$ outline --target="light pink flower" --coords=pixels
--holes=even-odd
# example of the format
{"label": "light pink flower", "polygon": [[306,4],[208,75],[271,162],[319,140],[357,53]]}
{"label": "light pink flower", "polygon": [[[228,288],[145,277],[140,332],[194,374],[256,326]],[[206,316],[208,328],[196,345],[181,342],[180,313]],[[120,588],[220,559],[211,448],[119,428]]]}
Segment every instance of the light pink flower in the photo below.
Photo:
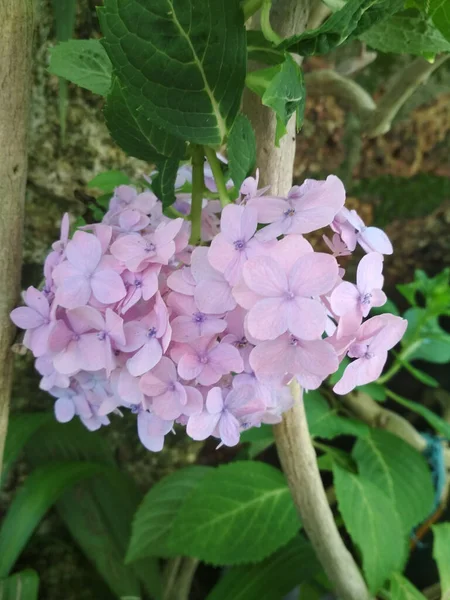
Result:
{"label": "light pink flower", "polygon": [[332,241],[324,234],[322,237],[324,241],[333,254],[334,258],[335,257],[351,256],[351,251],[347,247],[345,243],[340,237],[336,232],[333,236]]}
{"label": "light pink flower", "polygon": [[194,298],[199,310],[206,314],[220,314],[233,309],[236,305],[235,299],[233,298],[231,286],[221,273],[212,267],[208,258],[208,249],[204,247],[198,247],[193,251],[191,259],[191,274],[196,284],[194,292]]}
{"label": "light pink flower", "polygon": [[363,257],[358,265],[357,274],[357,284],[355,285],[349,282],[343,282],[336,287],[333,291],[330,298],[331,308],[336,315],[341,316],[353,311],[366,318],[372,307],[376,307],[384,305],[387,299],[382,289],[384,279],[382,275],[383,261],[383,256],[375,252],[370,252]]}
{"label": "light pink flower", "polygon": [[178,419],[181,415],[185,415],[189,416],[201,413],[203,408],[203,398],[200,392],[194,387],[182,385],[178,380],[176,368],[173,362],[168,357],[163,357],[161,360],[151,371],[144,374],[140,381],[140,387],[143,393],[152,398],[151,407],[155,415],[165,420],[171,420]]}
{"label": "light pink flower", "polygon": [[58,373],[54,367],[53,362],[53,355],[47,354],[37,358],[35,362],[35,368],[42,377],[39,386],[43,391],[48,391],[55,387],[60,388],[68,388],[70,384],[70,380],[69,376]]}
{"label": "light pink flower", "polygon": [[[196,285],[196,282],[191,272],[191,268],[184,266],[171,273],[170,274],[167,279],[167,286],[172,290],[181,294],[193,297]],[[207,251],[204,247],[205,255],[206,257]]]}
{"label": "light pink flower", "polygon": [[193,298],[172,292],[169,296],[167,301],[169,306],[174,310],[177,316],[171,321],[172,331],[172,340],[176,342],[190,342],[200,337],[211,336],[215,334],[221,333],[226,329],[227,324],[224,320],[213,315],[207,315],[199,310]]}
{"label": "light pink flower", "polygon": [[255,209],[248,206],[238,206],[231,203],[223,209],[221,217],[221,231],[213,240],[208,252],[208,259],[213,268],[222,273],[230,285],[235,285],[240,278],[245,260],[262,252],[261,244],[253,238],[257,228],[257,213]]}
{"label": "light pink flower", "polygon": [[343,207],[345,199],[345,189],[340,179],[335,176],[331,175],[324,181],[306,180],[302,186],[294,186],[290,191],[286,200],[279,198],[254,198],[247,205],[257,208],[258,222],[270,224],[258,232],[257,238],[266,241],[275,239],[281,235],[291,233],[300,234],[308,233],[330,224],[337,213]]}
{"label": "light pink flower", "polygon": [[399,342],[407,328],[407,320],[388,314],[373,317],[362,324],[358,331],[356,339],[350,346],[348,354],[351,358],[357,358],[345,370],[343,376],[333,389],[338,394],[347,394],[357,386],[364,385],[378,379],[387,360],[388,351]]}
{"label": "light pink flower", "polygon": [[288,275],[280,267],[278,263],[269,257],[259,257],[250,260],[245,264],[243,272],[244,281],[250,290],[262,297],[249,311],[247,325],[250,335],[259,340],[272,340],[289,330],[293,334],[307,341],[320,337],[325,330],[327,315],[325,307],[312,296],[322,296],[333,288],[338,274],[338,266],[334,257],[321,253],[308,253],[298,259]]}
{"label": "light pink flower", "polygon": [[187,381],[196,379],[199,384],[208,386],[217,383],[222,376],[232,372],[238,373],[242,372],[244,365],[241,357],[237,349],[232,345],[225,343],[219,343],[213,338],[201,338],[188,344],[175,344],[171,352],[172,359],[178,364],[178,372],[179,376]]}
{"label": "light pink flower", "polygon": [[140,410],[138,414],[138,433],[141,443],[149,450],[155,452],[161,451],[164,445],[164,436],[171,431],[173,427],[173,421],[164,420],[157,416],[145,410]]}
{"label": "light pink flower", "polygon": [[332,229],[338,233],[351,252],[354,250],[357,242],[367,252],[377,252],[381,254],[389,255],[393,253],[393,247],[387,235],[380,229],[376,227],[366,227],[364,223],[355,210],[349,210],[343,207],[336,217],[331,225]]}
{"label": "light pink flower", "polygon": [[122,299],[126,293],[125,287],[120,276],[116,271],[111,257],[102,256],[101,242],[92,234],[81,231],[77,231],[70,242],[68,242],[66,250],[66,260],[57,266],[53,272],[53,277],[58,287],[57,298],[58,304],[66,308],[74,308],[85,305],[89,302],[92,294],[98,302],[104,304],[112,304]]}
{"label": "light pink flower", "polygon": [[26,330],[24,338],[24,345],[31,350],[36,357],[42,356],[48,352],[48,340],[54,324],[50,316],[50,306],[47,298],[44,293],[31,286],[30,286],[24,294],[24,300],[27,306],[16,308],[10,314],[10,318],[16,326]]}
{"label": "light pink flower", "polygon": [[125,271],[122,275],[126,288],[126,297],[120,302],[119,311],[123,314],[133,307],[141,298],[145,301],[149,300],[158,292],[159,282],[158,278],[161,270],[161,265],[157,264],[152,264],[143,271],[136,273],[129,271]]}

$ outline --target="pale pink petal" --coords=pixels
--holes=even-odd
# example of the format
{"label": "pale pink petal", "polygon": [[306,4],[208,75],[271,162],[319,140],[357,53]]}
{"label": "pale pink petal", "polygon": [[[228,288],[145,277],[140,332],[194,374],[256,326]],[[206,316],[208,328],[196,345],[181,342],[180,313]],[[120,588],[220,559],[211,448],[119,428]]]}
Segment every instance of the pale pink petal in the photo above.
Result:
{"label": "pale pink petal", "polygon": [[65,322],[61,320],[57,320],[50,334],[49,339],[49,347],[50,351],[55,352],[59,352],[65,348],[73,338],[73,332],[67,326]]}
{"label": "pale pink petal", "polygon": [[[225,237],[223,233],[219,233],[212,241],[208,253],[208,258],[211,266],[223,274],[228,266],[236,257],[240,253]],[[194,269],[193,271],[194,277],[195,277]]]}
{"label": "pale pink petal", "polygon": [[283,335],[275,340],[263,342],[257,345],[250,354],[249,362],[252,368],[260,380],[269,380],[283,376],[288,370],[287,366],[290,364],[290,357],[294,349],[289,341],[291,336]]}
{"label": "pale pink petal", "polygon": [[360,358],[354,361],[346,368],[342,377],[338,383],[334,386],[333,391],[338,394],[347,394],[356,387],[375,381],[380,376],[387,358],[387,352],[383,352],[370,358]]}
{"label": "pale pink petal", "polygon": [[10,313],[10,317],[14,324],[22,329],[33,329],[41,326],[45,322],[44,317],[33,309],[26,307],[20,307],[15,309]]}
{"label": "pale pink petal", "polygon": [[55,417],[59,422],[64,423],[71,421],[75,414],[75,407],[73,401],[68,397],[62,397],[57,399],[54,406]]}
{"label": "pale pink petal", "polygon": [[374,289],[376,290],[372,290],[371,305],[375,307],[383,306],[386,302],[387,301],[387,297],[385,293],[380,289]]}
{"label": "pale pink petal", "polygon": [[289,210],[290,206],[286,200],[282,198],[272,197],[256,197],[248,201],[247,205],[256,209],[258,222],[263,224],[272,223],[282,218],[286,210]]}
{"label": "pale pink petal", "polygon": [[[76,274],[66,278],[61,282],[56,294],[56,303],[63,307],[70,309],[85,305],[88,303],[91,296],[91,288],[90,281],[81,274]],[[64,263],[59,265],[55,271],[64,266]]]}
{"label": "pale pink petal", "polygon": [[205,280],[200,282],[196,287],[194,297],[197,305],[200,311],[206,314],[220,314],[231,310],[236,307],[236,302],[232,294],[232,289],[229,284],[223,278],[223,281],[209,281]]}
{"label": "pale pink petal", "polygon": [[306,254],[298,259],[293,267],[289,276],[289,289],[298,296],[319,296],[325,294],[331,290],[335,284],[338,276],[338,264],[335,258],[328,254],[315,252]]}
{"label": "pale pink petal", "polygon": [[381,229],[374,227],[367,227],[358,234],[358,241],[363,249],[367,252],[377,252],[383,254],[389,255],[393,253],[393,247],[387,235]]}
{"label": "pale pink petal", "polygon": [[187,381],[194,379],[200,374],[204,367],[196,354],[192,352],[185,352],[178,362],[178,372],[179,376]]}
{"label": "pale pink petal", "polygon": [[166,392],[153,398],[152,405],[153,412],[159,417],[166,420],[173,420],[178,418],[183,412],[183,407],[177,390],[167,390]]}
{"label": "pale pink petal", "polygon": [[183,414],[189,416],[198,415],[202,413],[204,403],[202,395],[200,391],[195,388],[191,386],[184,386],[185,391],[187,399],[186,404],[183,409]]}
{"label": "pale pink petal", "polygon": [[242,278],[237,285],[233,287],[232,291],[234,299],[236,300],[239,306],[247,310],[251,309],[261,298],[260,296],[250,289]]}
{"label": "pale pink petal", "polygon": [[[178,293],[190,296],[194,293],[195,281],[191,273],[191,269],[188,267],[184,267],[170,274],[167,280],[167,284],[169,288]],[[207,252],[207,248],[203,249]]]}
{"label": "pale pink petal", "polygon": [[[252,206],[245,206],[241,217],[240,226],[240,235],[238,239],[246,241],[249,241],[255,233],[257,228],[258,222],[257,213],[256,209],[251,207]],[[230,206],[235,206],[233,205],[227,205]]]}
{"label": "pale pink petal", "polygon": [[100,271],[96,271],[92,277],[91,282],[92,290],[93,294],[98,301],[104,304],[111,304],[117,302],[126,296],[126,290],[123,281],[119,274],[111,270],[102,270]]}
{"label": "pale pink petal", "polygon": [[239,422],[233,414],[229,411],[225,411],[222,415],[219,421],[219,434],[220,438],[225,445],[231,447],[235,446],[239,443],[240,437],[240,426]]}
{"label": "pale pink petal", "polygon": [[247,319],[247,325],[250,335],[258,340],[273,340],[285,332],[288,327],[288,313],[286,306],[289,302],[282,298],[267,298],[257,302],[249,311]]}
{"label": "pale pink petal", "polygon": [[206,439],[213,433],[220,418],[220,413],[212,415],[207,412],[204,412],[198,415],[190,416],[186,428],[187,433],[192,439],[200,441]]}
{"label": "pale pink petal", "polygon": [[140,379],[132,376],[126,369],[122,369],[119,376],[117,391],[121,399],[128,403],[132,404],[139,405],[143,402],[144,398],[143,394],[140,388]]}
{"label": "pale pink petal", "polygon": [[[232,244],[236,241],[242,239],[242,235],[241,222],[244,217],[246,207],[234,204],[229,204],[222,209],[220,224],[221,233],[225,240],[230,244]],[[251,211],[255,222],[255,231],[256,229],[256,211]]]}
{"label": "pale pink petal", "polygon": [[48,300],[44,294],[40,291],[35,288],[30,286],[27,290],[24,295],[25,301],[27,305],[41,315],[46,318],[50,315],[50,309]]}
{"label": "pale pink petal", "polygon": [[78,230],[75,233],[71,241],[68,242],[66,249],[66,256],[70,263],[81,272],[85,274],[92,273],[96,268],[101,258],[102,252],[100,241],[92,234]]}
{"label": "pale pink petal", "polygon": [[86,306],[79,307],[69,310],[66,314],[69,322],[74,332],[81,334],[93,329],[100,331],[105,328],[105,320],[100,312],[92,307]]}
{"label": "pale pink petal", "polygon": [[271,258],[266,256],[261,256],[248,260],[245,264],[243,270],[243,277],[245,282],[250,289],[261,296],[270,297],[282,297],[288,290],[288,283],[287,278],[284,272],[277,262]]}
{"label": "pale pink petal", "polygon": [[319,302],[313,299],[297,297],[292,301],[285,303],[285,310],[287,314],[287,327],[291,333],[303,340],[312,340],[320,337],[326,328],[327,315],[325,307]]}
{"label": "pale pink petal", "polygon": [[157,246],[168,244],[169,242],[173,241],[176,236],[179,232],[183,224],[184,221],[181,217],[176,219],[171,219],[166,223],[159,225],[153,235],[153,240]]}
{"label": "pale pink petal", "polygon": [[369,352],[378,354],[381,352],[387,351],[394,347],[402,338],[407,328],[408,324],[407,320],[400,317],[389,314],[383,315],[385,324],[382,330],[377,333],[369,345]]}
{"label": "pale pink petal", "polygon": [[331,307],[334,313],[339,316],[342,316],[351,312],[355,312],[359,310],[360,293],[355,285],[349,282],[343,282],[334,289],[330,297],[330,301]]}
{"label": "pale pink petal", "polygon": [[223,374],[234,372],[234,373],[238,373],[242,372],[244,367],[242,358],[237,348],[229,344],[221,343],[213,347],[210,351],[208,355],[210,366]]}
{"label": "pale pink petal", "polygon": [[331,224],[334,218],[344,205],[345,199],[345,189],[340,179],[333,175],[329,175],[325,181],[306,180],[304,184],[299,188],[299,196],[297,200],[292,194],[290,197],[296,210],[291,231],[293,233],[308,233]]}
{"label": "pale pink petal", "polygon": [[324,340],[314,340],[312,341],[300,341],[295,347],[295,353],[292,354],[292,359],[289,366],[293,374],[299,374],[305,372],[309,374],[320,376],[322,380],[327,376],[336,371],[338,367],[338,359],[333,347]]}
{"label": "pale pink petal", "polygon": [[289,273],[296,261],[302,256],[308,253],[312,253],[313,249],[310,243],[301,235],[290,234],[286,236],[277,242],[271,250],[269,255],[282,267],[285,273]]}
{"label": "pale pink petal", "polygon": [[205,404],[207,411],[211,414],[215,414],[219,413],[223,410],[224,404],[223,399],[223,395],[222,391],[220,387],[213,387],[208,393],[206,399],[206,404]]}
{"label": "pale pink petal", "polygon": [[382,289],[384,280],[382,275],[383,263],[383,255],[377,252],[370,252],[363,257],[360,261],[357,270],[357,286],[361,295],[364,296],[364,294],[369,293],[374,289]]}
{"label": "pale pink petal", "polygon": [[81,335],[78,345],[80,353],[82,357],[82,363],[81,368],[87,371],[97,371],[106,367],[106,352],[108,349],[105,344],[105,340],[100,340],[96,333],[88,334]]}
{"label": "pale pink petal", "polygon": [[264,227],[257,232],[255,237],[262,242],[274,240],[278,237],[288,232],[291,222],[291,218],[287,217],[280,220],[278,220]]}
{"label": "pale pink petal", "polygon": [[145,270],[143,274],[142,296],[145,301],[149,300],[155,295],[158,290],[159,284],[158,276],[161,268],[160,265],[153,265]]}
{"label": "pale pink petal", "polygon": [[109,308],[107,308],[105,313],[106,321],[106,330],[113,341],[123,346],[126,342],[124,330],[124,322],[122,318]]}
{"label": "pale pink petal", "polygon": [[35,357],[40,357],[48,353],[49,349],[49,337],[55,324],[56,323],[52,322],[47,324],[40,327],[34,329],[30,332],[31,336],[30,341],[31,348]]}
{"label": "pale pink petal", "polygon": [[162,350],[161,345],[157,339],[153,338],[148,340],[147,342],[134,356],[127,360],[127,367],[131,375],[135,376],[139,376],[150,370],[158,363],[162,356]]}
{"label": "pale pink petal", "polygon": [[164,435],[159,433],[155,434],[152,430],[153,420],[158,418],[145,411],[141,411],[138,415],[138,433],[141,443],[149,450],[155,452],[161,451],[164,445]]}
{"label": "pale pink petal", "polygon": [[70,341],[66,348],[56,355],[53,360],[55,369],[60,373],[64,375],[70,375],[74,374],[83,368],[83,357],[78,344],[76,341]]}

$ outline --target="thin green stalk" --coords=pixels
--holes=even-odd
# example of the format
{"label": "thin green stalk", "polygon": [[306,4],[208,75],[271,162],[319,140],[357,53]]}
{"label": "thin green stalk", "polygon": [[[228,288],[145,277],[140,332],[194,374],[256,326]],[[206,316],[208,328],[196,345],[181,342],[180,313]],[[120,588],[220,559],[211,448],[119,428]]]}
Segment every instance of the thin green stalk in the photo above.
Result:
{"label": "thin green stalk", "polygon": [[202,146],[192,145],[192,165],[193,169],[192,182],[192,196],[190,217],[191,225],[191,234],[189,243],[193,245],[198,245],[201,241],[201,221],[204,183],[204,150]]}
{"label": "thin green stalk", "polygon": [[181,565],[177,581],[176,590],[176,600],[189,600],[191,588],[195,573],[199,563],[198,559],[187,557],[185,557]]}
{"label": "thin green stalk", "polygon": [[244,20],[246,21],[261,8],[262,5],[264,0],[246,0],[242,3],[242,7],[244,14]]}
{"label": "thin green stalk", "polygon": [[212,148],[205,147],[205,151],[206,157],[210,165],[214,178],[217,188],[222,208],[231,203],[226,186],[221,166],[215,152]]}
{"label": "thin green stalk", "polygon": [[165,209],[168,214],[175,218],[181,218],[185,220],[188,220],[189,218],[188,216],[182,213],[176,209],[172,206],[170,206]]}
{"label": "thin green stalk", "polygon": [[261,11],[261,29],[266,39],[276,45],[280,44],[282,42],[282,38],[273,30],[270,21],[270,15],[272,0],[264,0]]}
{"label": "thin green stalk", "polygon": [[177,577],[182,561],[182,557],[175,557],[167,562],[164,575],[164,585],[163,600],[169,600],[173,597],[173,592]]}

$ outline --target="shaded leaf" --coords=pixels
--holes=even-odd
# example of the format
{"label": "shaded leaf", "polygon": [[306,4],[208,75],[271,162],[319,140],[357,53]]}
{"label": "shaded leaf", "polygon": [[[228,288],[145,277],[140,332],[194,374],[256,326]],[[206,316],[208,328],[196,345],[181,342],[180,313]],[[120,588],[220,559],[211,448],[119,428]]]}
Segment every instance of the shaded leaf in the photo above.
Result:
{"label": "shaded leaf", "polygon": [[89,181],[87,185],[88,188],[94,188],[99,189],[105,193],[106,197],[97,198],[97,203],[101,203],[102,198],[106,198],[106,204],[104,205],[105,209],[108,205],[111,193],[114,192],[115,188],[121,185],[126,185],[130,183],[130,178],[123,172],[116,170],[111,170],[99,174]]}
{"label": "shaded leaf", "polygon": [[392,392],[389,390],[388,394],[390,398],[414,412],[420,415],[437,431],[450,441],[450,424],[426,407],[416,402],[412,401]]}
{"label": "shaded leaf", "polygon": [[0,580],[0,600],[38,600],[39,582],[38,574],[34,571],[27,568],[26,570],[16,573],[5,579]]}
{"label": "shaded leaf", "polygon": [[76,483],[99,472],[101,467],[93,463],[67,462],[51,465],[46,465],[35,470],[26,480],[15,496],[3,521],[0,531],[0,578],[8,575],[15,562],[38,524],[47,511],[51,507],[64,491],[71,487]]}
{"label": "shaded leaf", "polygon": [[243,432],[240,438],[240,442],[244,444],[249,444],[248,453],[248,457],[252,459],[269,447],[275,443],[272,426],[262,424],[260,427],[253,427]]}
{"label": "shaded leaf", "polygon": [[310,543],[300,536],[296,536],[285,546],[260,563],[253,565],[230,568],[221,578],[206,600],[281,600],[300,583],[312,579],[321,569],[317,559]]}
{"label": "shaded leaf", "polygon": [[127,562],[148,556],[171,557],[175,553],[168,548],[168,539],[175,520],[183,505],[193,493],[205,476],[212,470],[208,467],[192,466],[177,471],[165,477],[150,489],[140,505],[133,520],[132,534],[126,558]]}
{"label": "shaded leaf", "polygon": [[432,526],[432,529],[434,536],[433,557],[438,565],[441,587],[442,599],[446,598],[450,596],[450,523],[447,522]]}
{"label": "shaded leaf", "polygon": [[112,65],[106,52],[99,40],[91,39],[87,40],[72,40],[61,42],[50,51],[50,59],[49,72],[63,78],[79,86],[102,96],[106,96],[111,86],[112,72]]}
{"label": "shaded leaf", "polygon": [[390,593],[391,600],[425,600],[425,596],[418,590],[412,584],[412,583],[400,574],[398,572],[392,576],[391,581]]}
{"label": "shaded leaf", "polygon": [[386,392],[383,386],[374,382],[357,387],[356,390],[359,392],[365,393],[373,399],[379,402],[384,402],[386,399]]}
{"label": "shaded leaf", "polygon": [[308,424],[311,435],[327,439],[332,439],[340,435],[345,435],[364,436],[368,435],[369,430],[368,426],[358,420],[340,416],[336,409],[332,409],[320,393],[316,391],[311,391],[303,395]]}
{"label": "shaded leaf", "polygon": [[366,479],[351,473],[336,465],[333,470],[335,487],[339,510],[344,520],[345,525],[351,537],[362,553],[363,568],[366,580],[372,593],[376,593],[393,572],[402,570],[406,553],[406,542],[399,516],[394,506],[390,500],[377,485]]}
{"label": "shaded leaf", "polygon": [[246,36],[243,13],[238,0],[197,0],[175,3],[171,0],[153,0],[151,6],[138,0],[128,0],[125,4],[119,0],[105,0],[104,6],[98,10],[102,32],[105,36],[102,40],[118,77],[126,86],[128,94],[136,94],[143,98],[145,111],[154,124],[176,136],[194,143],[212,145],[220,144],[231,127],[239,110],[246,72]]}
{"label": "shaded leaf", "polygon": [[236,119],[230,133],[227,146],[228,156],[229,172],[235,186],[238,190],[246,177],[251,174],[255,166],[256,160],[256,141],[254,132],[251,124],[247,117],[241,114]]}
{"label": "shaded leaf", "polygon": [[152,189],[155,194],[162,203],[164,209],[170,206],[176,201],[175,188],[175,184],[180,162],[179,158],[170,158],[157,163],[157,174],[152,182]]}
{"label": "shaded leaf", "polygon": [[431,473],[424,457],[406,442],[394,435],[379,429],[372,429],[366,438],[358,440],[353,450],[352,455],[358,465],[360,475],[377,486],[389,497],[395,506],[400,516],[405,533],[428,517],[433,508],[434,500],[434,492]]}
{"label": "shaded leaf", "polygon": [[285,60],[285,55],[284,51],[277,50],[270,41],[266,39],[261,31],[257,30],[247,30],[247,44],[248,58],[257,62],[270,65],[276,65],[281,63]]}
{"label": "shaded leaf", "polygon": [[292,539],[298,530],[299,526],[298,517],[283,475],[276,469],[260,462],[243,461],[220,466],[206,476],[183,505],[176,518],[167,543],[171,551],[198,558],[212,564],[234,565],[262,560]]}
{"label": "shaded leaf", "polygon": [[408,322],[408,327],[402,342],[402,346],[405,347],[411,346],[414,342],[414,346],[408,353],[408,360],[423,360],[434,363],[443,364],[450,361],[450,335],[445,332],[440,326],[437,317],[432,317],[425,308],[411,308],[405,312],[404,316]]}
{"label": "shaded leaf", "polygon": [[126,89],[120,84],[119,80],[115,79],[107,99],[104,114],[108,128],[112,137],[119,146],[129,155],[151,163],[159,161],[166,156],[182,156],[185,151],[185,144],[161,129],[151,122],[142,104],[142,98],[136,95],[130,95]]}

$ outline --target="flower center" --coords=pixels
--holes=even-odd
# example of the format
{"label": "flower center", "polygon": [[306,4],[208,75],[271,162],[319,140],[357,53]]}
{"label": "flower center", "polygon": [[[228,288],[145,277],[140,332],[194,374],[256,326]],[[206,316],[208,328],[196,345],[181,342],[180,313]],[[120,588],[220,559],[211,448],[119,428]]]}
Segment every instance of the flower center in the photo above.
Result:
{"label": "flower center", "polygon": [[295,294],[291,291],[290,290],[285,293],[285,299],[291,301],[289,300],[293,300],[295,298]]}
{"label": "flower center", "polygon": [[193,314],[193,321],[196,323],[203,323],[205,322],[207,317],[203,313],[199,312],[197,312]]}
{"label": "flower center", "polygon": [[206,355],[201,355],[199,358],[200,363],[203,364],[207,364],[208,362],[208,356]]}
{"label": "flower center", "polygon": [[367,305],[371,303],[372,295],[371,293],[367,293],[365,294],[360,296],[360,303],[364,305]]}
{"label": "flower center", "polygon": [[375,354],[371,352],[367,351],[364,355],[365,360],[366,359],[370,359],[374,358]]}
{"label": "flower center", "polygon": [[246,338],[244,337],[242,337],[240,341],[239,339],[236,343],[235,341],[235,346],[238,348],[243,348],[247,346],[248,342]]}
{"label": "flower center", "polygon": [[243,240],[238,240],[234,242],[234,246],[237,251],[242,251],[245,247],[245,241]]}
{"label": "flower center", "polygon": [[135,287],[137,288],[141,288],[143,283],[141,279],[135,279],[134,284]]}
{"label": "flower center", "polygon": [[130,409],[132,414],[135,414],[139,413],[139,405],[131,405]]}
{"label": "flower center", "polygon": [[74,333],[72,337],[72,340],[77,342],[78,341],[80,340],[80,335],[76,333]]}
{"label": "flower center", "polygon": [[293,336],[291,334],[290,345],[295,347],[299,344],[299,340]]}
{"label": "flower center", "polygon": [[156,335],[157,331],[155,327],[151,327],[148,331],[147,333],[147,337],[149,338],[153,338],[157,336]]}
{"label": "flower center", "polygon": [[156,248],[155,244],[151,242],[148,242],[146,243],[145,252],[149,253],[154,252],[155,252]]}
{"label": "flower center", "polygon": [[97,337],[100,341],[104,341],[105,340],[107,336],[107,332],[106,331],[102,331],[97,333]]}
{"label": "flower center", "polygon": [[288,209],[284,211],[284,216],[287,217],[293,217],[295,214],[295,209],[291,207],[291,208]]}

